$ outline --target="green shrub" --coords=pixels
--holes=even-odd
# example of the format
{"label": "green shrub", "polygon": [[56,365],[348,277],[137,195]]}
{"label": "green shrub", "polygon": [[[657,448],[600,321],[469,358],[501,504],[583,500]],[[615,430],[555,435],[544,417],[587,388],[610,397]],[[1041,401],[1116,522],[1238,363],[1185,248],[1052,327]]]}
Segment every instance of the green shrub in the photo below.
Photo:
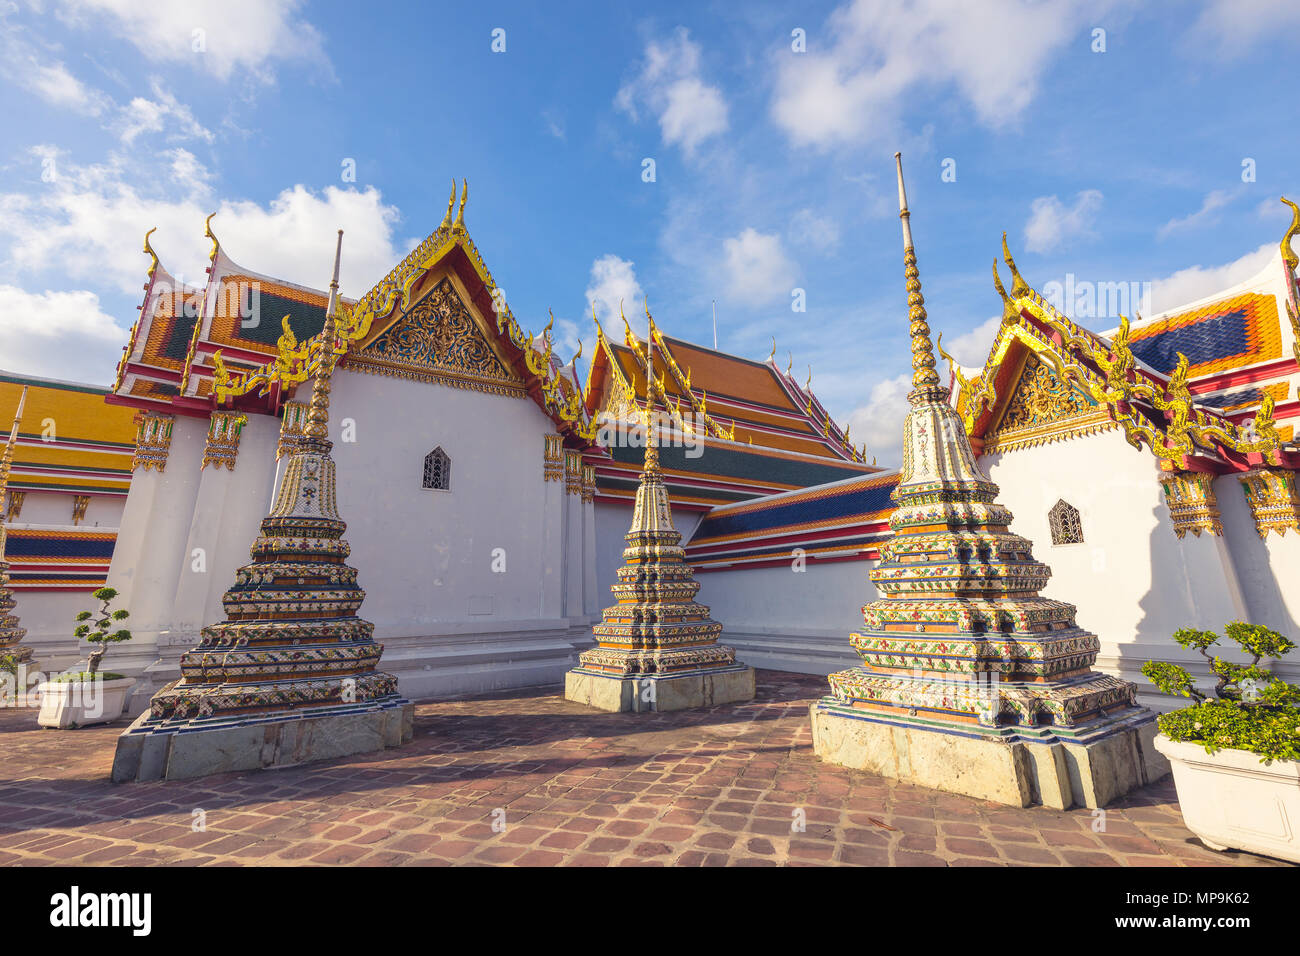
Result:
{"label": "green shrub", "polygon": [[80,623],[74,630],[75,635],[97,645],[88,658],[87,674],[93,679],[107,650],[107,644],[130,640],[133,634],[126,628],[110,631],[111,624],[126,619],[130,613],[123,609],[111,610],[110,603],[119,593],[112,587],[103,587],[92,592],[92,596],[102,604],[97,618],[91,611],[81,611],[75,619],[79,622],[86,622],[94,619],[94,623]]}
{"label": "green shrub", "polygon": [[1195,649],[1208,661],[1216,682],[1213,699],[1198,689],[1188,670],[1174,663],[1157,661],[1145,663],[1141,672],[1162,692],[1194,699],[1192,706],[1157,717],[1160,731],[1175,741],[1200,743],[1211,754],[1221,749],[1239,749],[1257,754],[1265,764],[1277,760],[1300,760],[1300,690],[1259,665],[1262,658],[1279,659],[1295,647],[1290,640],[1264,626],[1233,622],[1224,626],[1228,636],[1253,658],[1248,664],[1235,664],[1207,651],[1219,643],[1219,636],[1213,632],[1184,628],[1175,632],[1173,638],[1181,647]]}

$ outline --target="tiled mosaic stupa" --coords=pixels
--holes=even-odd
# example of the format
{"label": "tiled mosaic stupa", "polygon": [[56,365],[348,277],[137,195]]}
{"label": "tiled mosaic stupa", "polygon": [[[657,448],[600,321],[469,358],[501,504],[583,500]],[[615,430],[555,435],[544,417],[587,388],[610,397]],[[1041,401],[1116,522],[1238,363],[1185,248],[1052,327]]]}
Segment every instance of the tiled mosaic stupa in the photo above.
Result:
{"label": "tiled mosaic stupa", "polygon": [[357,584],[358,572],[346,564],[350,546],[341,538],[347,526],[337,513],[335,468],[327,432],[331,372],[336,358],[334,347],[339,262],[337,253],[304,438],[295,445],[259,536],[251,548],[252,563],[237,570],[235,583],[224,595],[225,622],[203,628],[201,642],[180,659],[181,679],[155,694],[148,710],[120,737],[113,773],[114,780],[183,779],[215,772],[300,763],[395,747],[411,739],[413,706],[398,695],[396,677],[376,670],[383,648],[373,640],[373,625],[356,616],[366,593]]}
{"label": "tiled mosaic stupa", "polygon": [[632,524],[625,538],[624,565],[617,570],[618,582],[611,587],[618,603],[603,611],[602,621],[592,629],[598,646],[581,653],[578,666],[566,674],[566,698],[608,711],[670,711],[749,700],[755,695],[754,669],[736,661],[734,649],[716,643],[723,626],[709,617],[709,608],[694,601],[699,588],[690,565],[685,564],[680,534],[673,525],[668,494],[661,475],[654,420],[663,389],[653,374],[654,335],[647,342],[644,464],[635,500]]}
{"label": "tiled mosaic stupa", "polygon": [[1076,625],[1074,605],[1040,596],[1051,570],[1032,556],[1032,542],[1009,531],[1011,513],[996,501],[998,489],[977,463],[961,421],[937,375],[904,192],[901,159],[896,154],[909,310],[913,375],[904,435],[904,461],[890,524],[893,532],[871,577],[882,598],[863,607],[865,631],[850,638],[865,665],[829,675],[831,694],[811,707],[815,751],[825,760],[932,787],[1015,805],[1098,806],[1167,772],[1167,765],[1153,749],[1154,714],[1136,705],[1134,684],[1091,670],[1099,649],[1099,639]]}
{"label": "tiled mosaic stupa", "polygon": [[[12,591],[9,587],[8,563],[5,558],[6,533],[4,525],[8,510],[8,486],[19,429],[27,392],[24,387],[16,412],[11,432],[0,459],[0,657],[7,658],[15,669],[35,670],[36,665],[32,659],[32,649],[20,644],[27,631],[20,626],[19,618],[13,613],[16,605]],[[4,694],[5,680],[0,676],[0,695]],[[24,686],[19,673],[19,682],[19,686]]]}

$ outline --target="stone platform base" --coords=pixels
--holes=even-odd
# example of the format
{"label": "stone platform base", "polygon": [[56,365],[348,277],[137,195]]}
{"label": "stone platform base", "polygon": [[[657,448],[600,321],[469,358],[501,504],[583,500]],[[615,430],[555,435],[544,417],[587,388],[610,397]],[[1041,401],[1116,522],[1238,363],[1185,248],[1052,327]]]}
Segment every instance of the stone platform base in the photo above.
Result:
{"label": "stone platform base", "polygon": [[1044,730],[1040,739],[967,736],[931,728],[856,716],[840,703],[823,700],[810,706],[815,754],[829,762],[924,786],[1019,807],[1038,805],[1059,809],[1101,807],[1133,789],[1158,780],[1170,772],[1169,762],[1152,746],[1157,731],[1154,715],[1088,740],[1063,740]]}
{"label": "stone platform base", "polygon": [[675,711],[752,700],[755,695],[755,672],[751,666],[737,665],[663,676],[648,675],[634,678],[621,678],[575,669],[565,675],[565,699],[610,712]]}
{"label": "stone platform base", "polygon": [[119,736],[112,772],[113,782],[189,779],[215,773],[283,767],[397,747],[412,740],[414,704],[401,698],[377,704],[346,708],[326,708],[283,716],[259,717],[204,723],[196,721],[173,726],[150,725],[147,711]]}

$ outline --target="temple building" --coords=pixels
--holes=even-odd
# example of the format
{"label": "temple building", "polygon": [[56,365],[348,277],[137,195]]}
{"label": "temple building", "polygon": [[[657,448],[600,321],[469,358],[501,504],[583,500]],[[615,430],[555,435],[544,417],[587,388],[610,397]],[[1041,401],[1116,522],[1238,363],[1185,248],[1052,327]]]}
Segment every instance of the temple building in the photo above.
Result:
{"label": "temple building", "polygon": [[[466,188],[437,228],[372,289],[340,298],[328,437],[351,551],[385,667],[407,699],[560,683],[589,648],[622,568],[646,451],[632,436],[650,404],[656,423],[659,478],[702,604],[746,665],[827,675],[861,663],[844,636],[861,626],[860,607],[881,597],[869,580],[889,540],[900,471],[881,467],[836,424],[792,363],[732,356],[672,336],[654,319],[642,335],[595,325],[588,372],[556,351],[549,327],[524,332],[465,227]],[[1297,284],[1293,226],[1260,276],[1189,306],[1091,331],[1032,289],[1005,252],[1010,284],[995,276],[989,299],[1004,310],[984,367],[939,369],[980,470],[1000,488],[997,500],[1052,574],[1040,596],[1075,604],[1079,621],[1099,639],[1095,668],[1137,684],[1141,703],[1164,706],[1137,672],[1146,659],[1180,660],[1198,674],[1201,663],[1169,642],[1173,630],[1243,619],[1300,634],[1300,587],[1283,572],[1300,558],[1300,506],[1296,494]],[[145,239],[145,294],[109,391],[0,374],[0,421],[13,412],[23,383],[31,386],[9,488],[24,495],[6,517],[11,585],[26,639],[47,669],[65,669],[85,655],[70,633],[87,591],[107,580],[131,612],[134,640],[113,650],[114,670],[140,679],[130,706],[136,714],[183,672],[183,659],[226,614],[223,602],[304,432],[329,295],[242,266],[217,238],[220,222],[207,222],[211,248],[204,282],[179,284]]]}
{"label": "temple building", "polygon": [[46,671],[57,672],[72,666],[84,655],[72,637],[76,614],[90,606],[89,593],[105,584],[132,475],[136,431],[131,409],[104,405],[105,387],[0,372],[0,422],[14,420],[22,395],[26,395],[21,422],[13,444],[7,498],[2,514],[9,584],[27,635],[23,641]]}

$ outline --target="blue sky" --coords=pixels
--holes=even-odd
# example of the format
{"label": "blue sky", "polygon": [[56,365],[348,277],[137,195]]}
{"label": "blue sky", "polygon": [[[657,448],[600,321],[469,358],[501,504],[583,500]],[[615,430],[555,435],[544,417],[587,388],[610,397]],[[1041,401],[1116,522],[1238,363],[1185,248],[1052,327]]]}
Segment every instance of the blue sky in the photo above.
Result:
{"label": "blue sky", "polygon": [[[327,284],[335,228],[345,228],[343,292],[359,296],[441,219],[452,177],[470,180],[467,224],[519,320],[536,331],[554,309],[566,348],[592,344],[591,301],[602,315],[644,294],[665,332],[709,345],[716,299],[720,347],[761,361],[776,346],[829,407],[884,463],[895,459],[908,364],[905,300],[892,154],[902,149],[930,321],[967,365],[981,363],[999,305],[988,274],[1004,229],[1028,281],[1151,282],[1155,309],[1177,306],[1250,276],[1266,265],[1289,220],[1277,196],[1300,194],[1291,58],[1300,6],[1288,0],[1215,0],[1153,5],[1020,0],[737,4],[480,3],[474,5],[230,0],[145,3],[129,0],[0,1],[0,331],[0,369],[107,383],[141,297],[143,231],[158,225],[153,244],[170,270],[197,282],[205,264],[204,216],[238,263],[317,288]],[[793,289],[804,289],[806,312],[791,311]],[[643,181],[644,160],[654,160],[654,182]],[[492,50],[496,29],[504,30],[504,52]],[[1084,322],[1109,329],[1113,316]]]}

